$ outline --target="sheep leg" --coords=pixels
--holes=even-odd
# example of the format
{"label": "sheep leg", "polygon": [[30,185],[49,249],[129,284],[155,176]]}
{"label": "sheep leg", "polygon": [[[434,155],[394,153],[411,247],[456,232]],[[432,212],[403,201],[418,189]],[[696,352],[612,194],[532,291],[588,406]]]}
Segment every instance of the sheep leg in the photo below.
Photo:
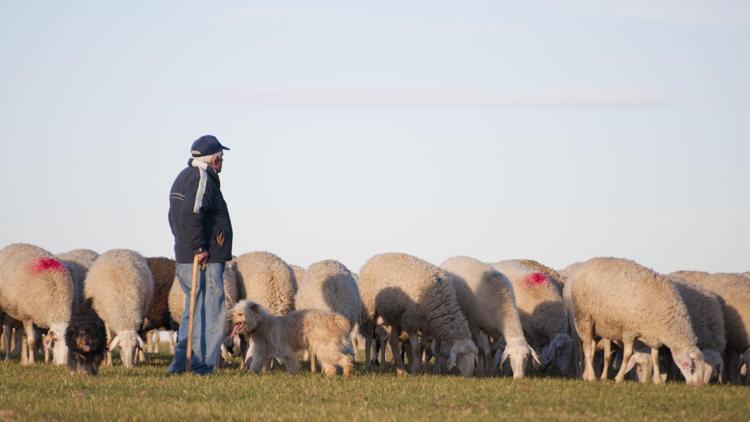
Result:
{"label": "sheep leg", "polygon": [[421,354],[420,341],[416,333],[408,333],[410,344],[411,345],[410,349],[411,353],[410,360],[411,374],[418,374],[421,370]]}
{"label": "sheep leg", "polygon": [[622,363],[618,372],[615,378],[615,383],[620,383],[624,381],[625,374],[625,370],[627,366],[627,363],[632,355],[633,351],[633,347],[635,338],[631,336],[623,335],[623,350]]}
{"label": "sheep leg", "polygon": [[582,346],[584,355],[584,364],[585,366],[583,375],[583,379],[587,381],[596,381],[596,376],[593,364],[593,360],[596,349],[596,342],[594,338],[594,329],[592,321],[583,319],[577,322],[577,327],[580,333],[580,338],[582,342]]}
{"label": "sheep leg", "polygon": [[109,348],[109,346],[112,340],[112,332],[110,328],[106,323],[105,325],[106,337],[107,343],[106,362],[106,366],[109,367],[113,366],[112,360],[112,356],[111,351]]}
{"label": "sheep leg", "polygon": [[355,323],[352,328],[350,332],[350,338],[351,338],[354,355],[354,360],[356,361],[359,351],[359,323]]}
{"label": "sheep leg", "polygon": [[726,379],[728,383],[734,384],[738,384],[740,380],[739,377],[739,354],[735,350],[727,348],[726,354],[727,358],[725,361],[725,370],[727,376],[723,378]]}
{"label": "sheep leg", "polygon": [[603,366],[601,375],[600,380],[607,380],[608,378],[610,365],[611,355],[611,344],[612,346],[611,340],[607,339],[602,339],[603,353]]}
{"label": "sheep leg", "polygon": [[5,353],[4,361],[8,361],[10,359],[11,349],[11,329],[9,324],[2,323],[3,330],[2,337],[2,346]]}
{"label": "sheep leg", "polygon": [[391,333],[389,337],[389,341],[396,368],[397,375],[404,375],[406,371],[404,364],[401,358],[401,354],[399,349],[400,343],[398,334],[401,332],[401,328],[394,325],[391,329]]}
{"label": "sheep leg", "polygon": [[369,335],[365,335],[365,366],[364,370],[369,370],[371,365],[371,349],[373,346],[373,339]]}
{"label": "sheep leg", "polygon": [[35,363],[35,346],[36,340],[35,335],[35,331],[32,320],[25,320],[23,323],[25,333],[26,333],[27,356],[26,360],[21,364],[30,365]]}
{"label": "sheep leg", "polygon": [[659,363],[659,348],[654,346],[651,350],[651,359],[653,368],[652,381],[655,384],[663,384],[664,382],[661,375]]}
{"label": "sheep leg", "polygon": [[387,347],[386,342],[389,342],[390,336],[387,332],[386,337],[378,340],[379,348],[378,353],[380,356],[380,365],[384,365],[386,362],[386,357]]}

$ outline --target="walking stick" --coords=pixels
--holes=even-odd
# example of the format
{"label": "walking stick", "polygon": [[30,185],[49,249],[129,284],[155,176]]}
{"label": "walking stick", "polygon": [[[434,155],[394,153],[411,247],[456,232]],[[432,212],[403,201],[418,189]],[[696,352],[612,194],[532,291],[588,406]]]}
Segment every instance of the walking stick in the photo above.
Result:
{"label": "walking stick", "polygon": [[190,307],[189,311],[188,334],[186,357],[186,371],[190,373],[191,367],[192,345],[195,306],[199,263],[199,257],[197,254],[194,259],[192,271],[192,277],[190,295]]}

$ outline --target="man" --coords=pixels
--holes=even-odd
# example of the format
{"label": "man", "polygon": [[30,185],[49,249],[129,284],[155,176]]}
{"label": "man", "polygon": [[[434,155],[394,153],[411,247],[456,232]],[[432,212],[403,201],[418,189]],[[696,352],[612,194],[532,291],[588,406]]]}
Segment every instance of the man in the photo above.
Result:
{"label": "man", "polygon": [[220,190],[219,174],[222,170],[224,150],[228,150],[213,135],[199,137],[191,146],[192,157],[173,183],[170,195],[169,223],[175,239],[176,275],[186,296],[185,306],[178,333],[178,341],[174,359],[168,369],[168,373],[180,373],[185,371],[191,283],[194,257],[198,256],[200,267],[195,306],[191,364],[191,372],[203,375],[211,374],[220,357],[220,347],[225,333],[226,315],[223,280],[225,262],[232,259],[232,227],[226,203]]}

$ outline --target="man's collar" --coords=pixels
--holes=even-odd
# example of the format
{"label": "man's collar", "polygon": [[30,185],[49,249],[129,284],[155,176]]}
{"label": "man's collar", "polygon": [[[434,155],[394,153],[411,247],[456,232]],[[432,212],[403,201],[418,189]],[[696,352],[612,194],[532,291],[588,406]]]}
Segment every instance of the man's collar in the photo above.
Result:
{"label": "man's collar", "polygon": [[202,161],[193,159],[191,158],[188,162],[188,166],[200,168],[206,171],[210,175],[217,180],[219,180],[219,176],[215,169],[206,163]]}

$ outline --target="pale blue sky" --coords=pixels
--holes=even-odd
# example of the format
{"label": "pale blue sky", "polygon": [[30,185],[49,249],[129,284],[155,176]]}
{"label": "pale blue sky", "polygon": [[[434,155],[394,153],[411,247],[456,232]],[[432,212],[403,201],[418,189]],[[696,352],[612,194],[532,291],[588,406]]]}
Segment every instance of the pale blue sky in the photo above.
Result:
{"label": "pale blue sky", "polygon": [[356,272],[371,254],[401,250],[437,263],[461,253],[489,261],[518,257],[534,258],[555,267],[601,255],[629,257],[663,272],[677,270],[750,271],[750,106],[750,3],[743,1],[657,1],[532,0],[521,2],[486,1],[270,2],[46,2],[0,1],[0,145],[5,158],[1,170],[0,243],[32,242],[57,253],[82,246],[102,251],[123,246],[150,255],[172,255],[172,238],[166,221],[169,187],[187,159],[191,141],[209,132],[230,147],[221,178],[235,228],[235,254],[269,249],[291,263],[305,265],[324,258],[337,258]]}

